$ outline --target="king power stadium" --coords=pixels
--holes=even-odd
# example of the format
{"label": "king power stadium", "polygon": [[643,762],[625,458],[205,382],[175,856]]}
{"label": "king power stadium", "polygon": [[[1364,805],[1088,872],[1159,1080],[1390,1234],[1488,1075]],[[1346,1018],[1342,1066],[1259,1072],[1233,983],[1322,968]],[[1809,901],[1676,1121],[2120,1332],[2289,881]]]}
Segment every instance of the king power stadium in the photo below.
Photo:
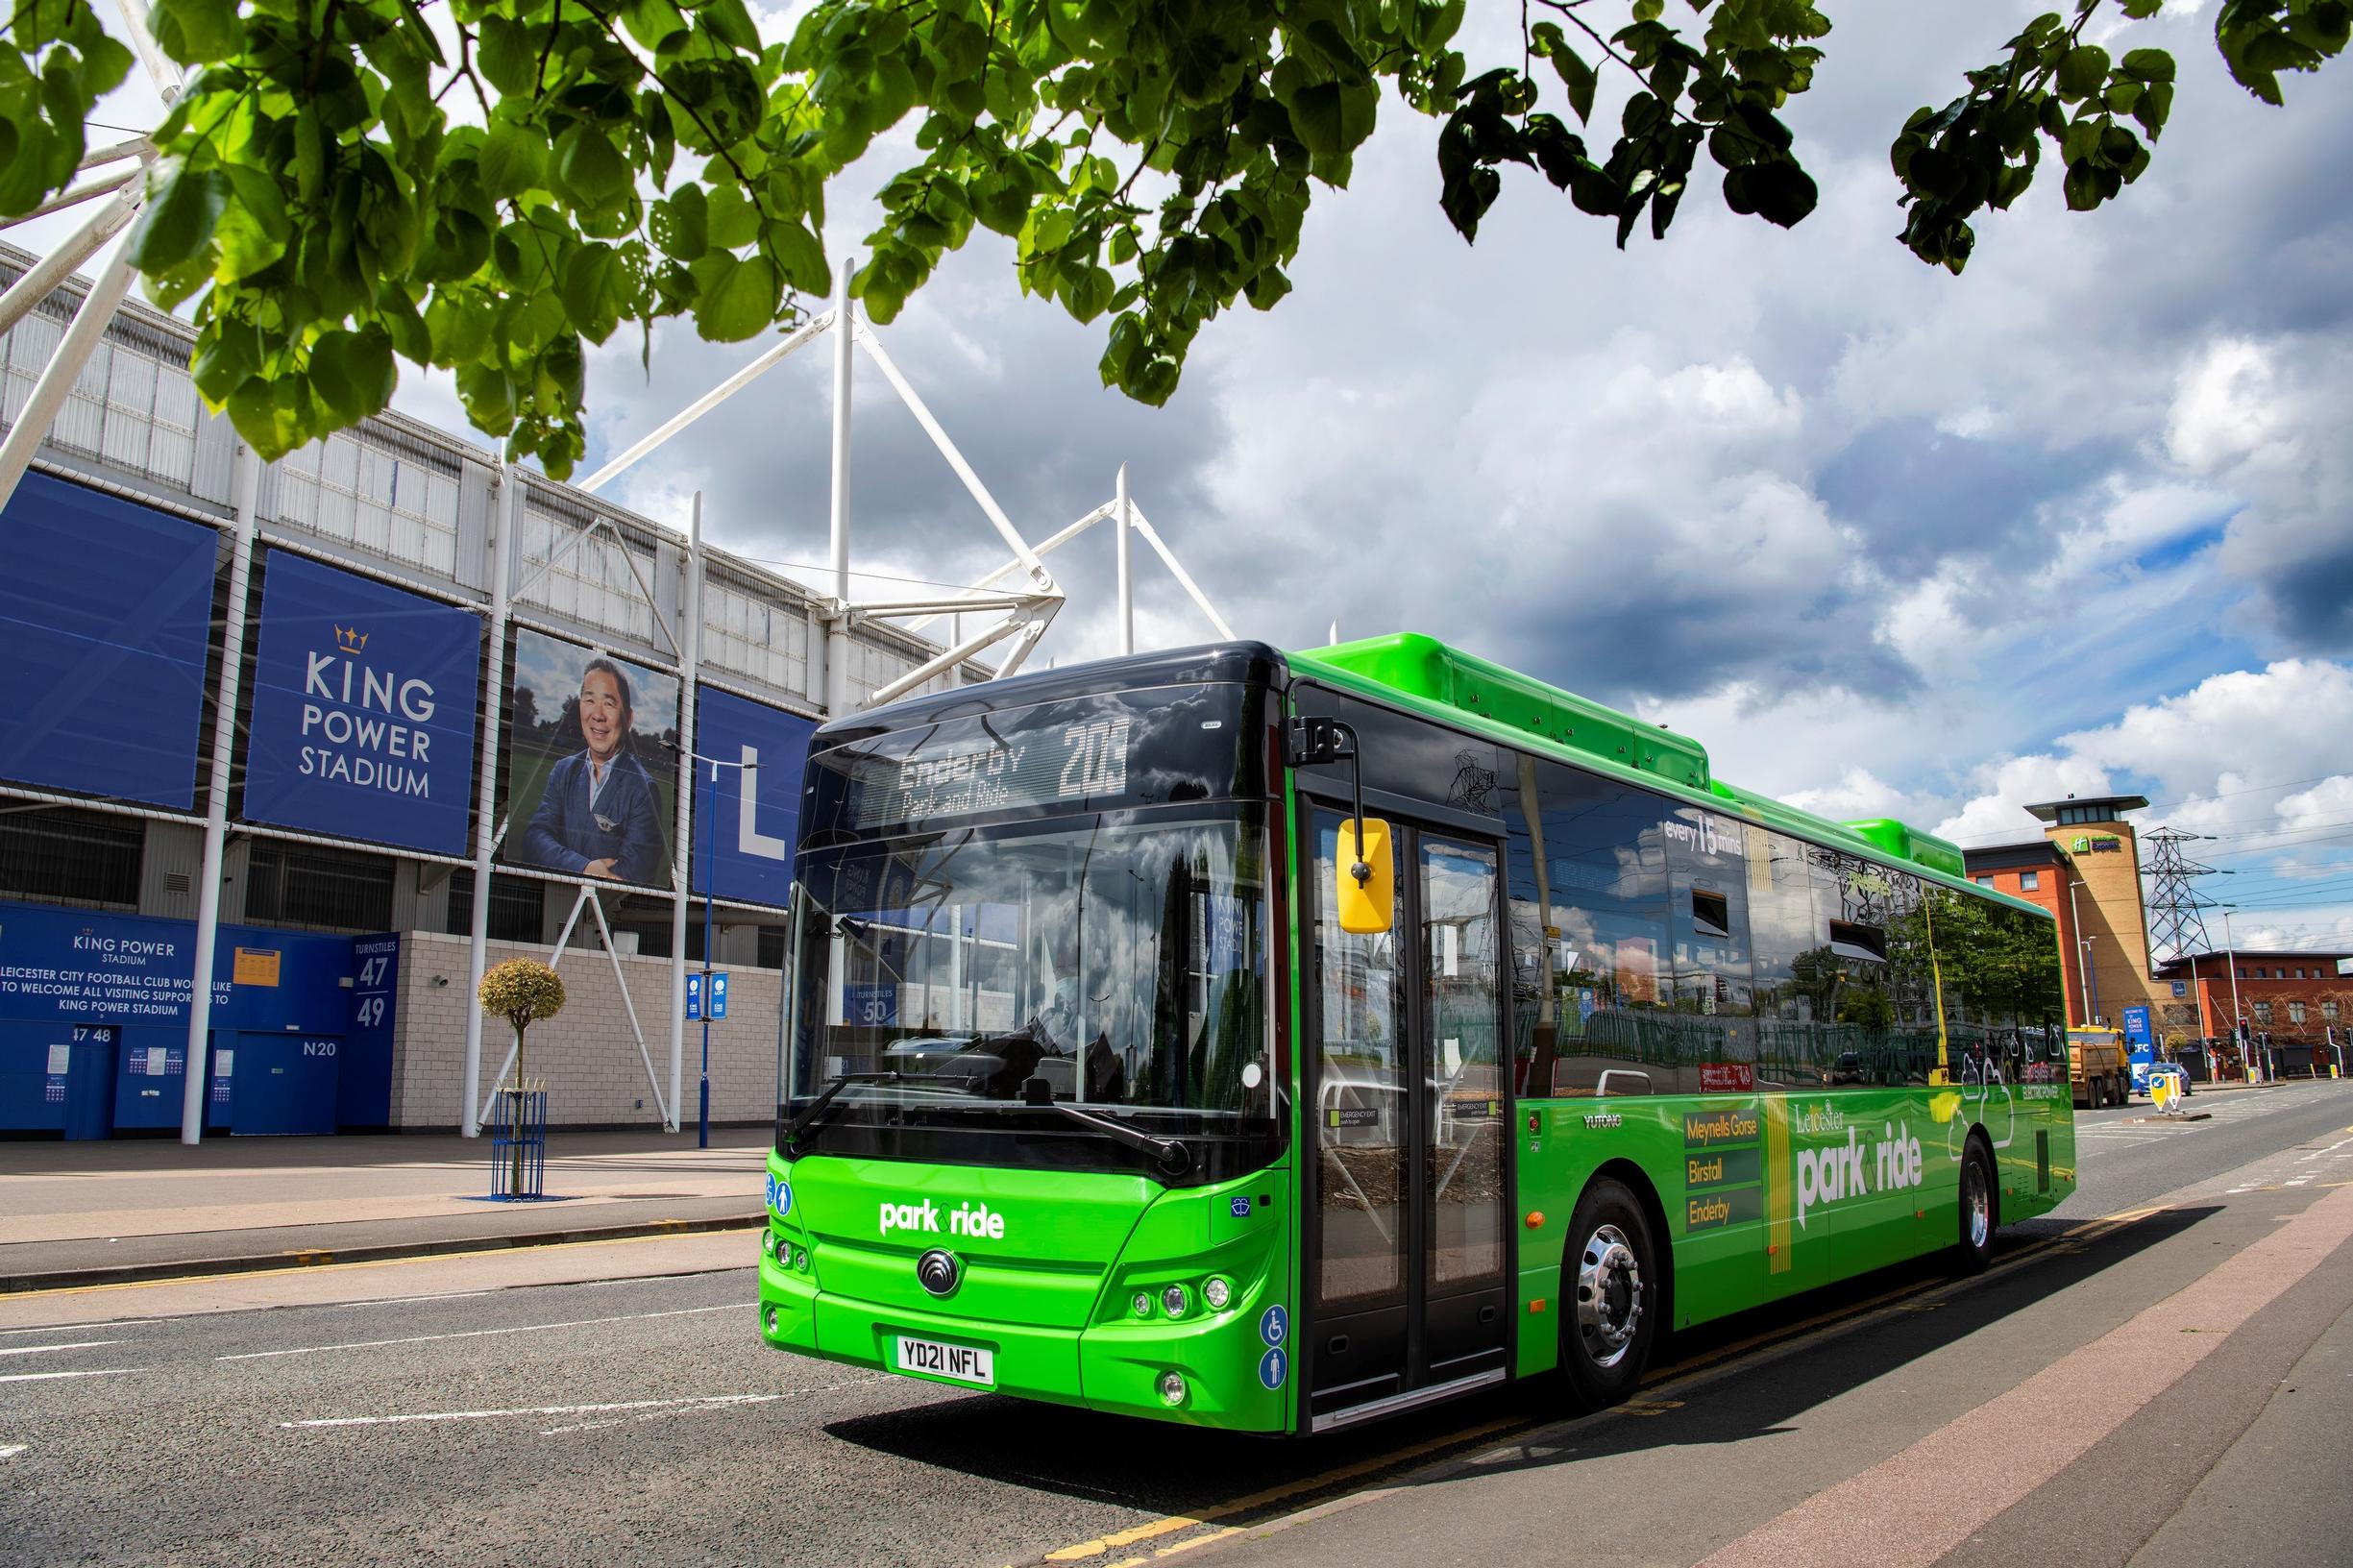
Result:
{"label": "king power stadium", "polygon": [[[278,1134],[462,1126],[470,1025],[488,1092],[508,1039],[471,1004],[478,866],[489,845],[481,962],[563,948],[564,1022],[531,1038],[555,1125],[678,1125],[677,1041],[685,965],[703,962],[704,892],[716,888],[711,958],[732,975],[729,1016],[711,1025],[711,1116],[762,1123],[774,1115],[774,1032],[800,766],[828,686],[822,604],[792,581],[405,419],[386,415],[267,466],[242,453],[227,420],[205,411],[186,373],[192,338],[181,322],[133,304],[118,312],[4,515],[12,567],[0,583],[0,656],[16,688],[0,711],[0,1136],[89,1138],[188,1133],[192,1073],[205,1133]],[[861,624],[851,633],[844,689],[857,706],[944,651],[889,626]],[[13,418],[72,312],[61,291],[1,338]],[[224,833],[206,999],[193,987],[206,931],[205,840],[216,808]],[[0,279],[20,278],[30,258],[0,249]],[[728,765],[692,772],[692,752]],[[952,685],[952,670],[908,689]]]}

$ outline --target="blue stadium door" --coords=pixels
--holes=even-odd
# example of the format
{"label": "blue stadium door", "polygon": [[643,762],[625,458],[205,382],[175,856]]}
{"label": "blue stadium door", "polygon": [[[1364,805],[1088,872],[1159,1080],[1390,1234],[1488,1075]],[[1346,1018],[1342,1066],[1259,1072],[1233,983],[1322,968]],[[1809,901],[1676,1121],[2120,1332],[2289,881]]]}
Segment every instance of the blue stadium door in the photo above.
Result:
{"label": "blue stadium door", "polygon": [[69,1140],[107,1139],[112,1135],[116,1045],[115,1029],[105,1026],[71,1026],[71,1041],[65,1042],[66,1062],[63,1137]]}
{"label": "blue stadium door", "polygon": [[239,1034],[234,1048],[233,1132],[239,1136],[293,1136],[330,1134],[336,1132],[339,1039],[310,1035],[270,1035],[248,1032]]}

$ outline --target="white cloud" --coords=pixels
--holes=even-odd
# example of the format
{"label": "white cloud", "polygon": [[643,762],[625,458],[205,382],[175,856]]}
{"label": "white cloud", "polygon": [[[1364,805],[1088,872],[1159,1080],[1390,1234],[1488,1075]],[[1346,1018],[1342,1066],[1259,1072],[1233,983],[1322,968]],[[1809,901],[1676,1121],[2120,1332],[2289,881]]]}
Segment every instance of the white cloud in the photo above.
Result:
{"label": "white cloud", "polygon": [[2089,796],[2113,793],[2108,770],[2084,757],[2036,754],[2008,758],[1973,769],[1969,779],[1975,791],[1957,811],[1938,823],[1933,832],[1965,845],[2025,842],[2041,837],[2041,824],[2022,808],[2029,804],[2062,799],[2071,795]]}
{"label": "white cloud", "polygon": [[2235,925],[2234,936],[2237,946],[2243,949],[2268,949],[2292,951],[2353,952],[2353,915],[2342,914],[2340,907],[2316,907],[2309,911],[2267,912],[2263,918]]}
{"label": "white cloud", "polygon": [[2282,832],[2313,831],[2353,821],[2353,773],[2342,773],[2324,779],[2315,787],[2281,796],[2276,807]]}
{"label": "white cloud", "polygon": [[2281,441],[2286,421],[2270,355],[2258,343],[2227,337],[2211,345],[2182,372],[2168,422],[2165,444],[2174,461],[2194,472],[2213,472],[2263,453],[2287,459],[2293,452],[2267,453]]}
{"label": "white cloud", "polygon": [[1887,817],[1908,821],[1926,821],[1935,805],[1929,799],[1899,789],[1874,775],[1867,767],[1847,767],[1836,784],[1817,789],[1796,790],[1781,797],[1796,807],[1840,822]]}
{"label": "white cloud", "polygon": [[[2057,744],[2071,753],[2155,781],[2161,802],[2182,802],[2175,815],[2195,814],[2202,799],[2233,786],[2221,782],[2226,774],[2252,784],[2283,783],[2329,774],[2342,766],[2353,744],[2353,668],[2326,661],[2290,659],[2266,668],[2220,673],[2179,695],[2131,706],[2111,724],[2060,736]],[[2230,815],[2244,817],[2243,806]]]}

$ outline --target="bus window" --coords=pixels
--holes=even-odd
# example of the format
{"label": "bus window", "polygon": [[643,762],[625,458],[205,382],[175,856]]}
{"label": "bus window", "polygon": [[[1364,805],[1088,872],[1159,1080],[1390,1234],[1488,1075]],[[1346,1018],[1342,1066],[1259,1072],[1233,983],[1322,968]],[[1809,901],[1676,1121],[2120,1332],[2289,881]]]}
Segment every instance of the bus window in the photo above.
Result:
{"label": "bus window", "polygon": [[1753,975],[1748,950],[1750,881],[1745,823],[1708,809],[1661,802],[1670,815],[1661,826],[1672,895],[1670,1017],[1661,1045],[1673,1052],[1672,1079],[1659,1087],[1679,1092],[1754,1092],[1756,1045],[1752,1020]]}
{"label": "bus window", "polygon": [[[1667,987],[1672,984],[1666,861],[1661,825],[1670,804],[1660,797],[1548,761],[1514,770],[1511,877],[1513,947],[1535,961],[1532,977],[1515,977],[1516,986],[1550,984],[1554,1056],[1549,1064],[1535,1052],[1529,1094],[1662,1093],[1674,1088],[1679,1056],[1669,1022]],[[1521,1008],[1523,1027],[1542,1009]]]}
{"label": "bus window", "polygon": [[1813,893],[1812,846],[1785,835],[1757,830],[1751,833],[1750,922],[1758,1041],[1756,1077],[1760,1090],[1793,1090],[1821,1088],[1826,1084],[1837,1053],[1825,1051],[1827,1027],[1834,1022],[1842,986],[1840,960],[1818,919]]}
{"label": "bus window", "polygon": [[2052,942],[2049,922],[2029,914],[1939,888],[1928,898],[1939,977],[1943,983],[1944,1019],[1948,1040],[1948,1073],[1957,1081],[2040,1082],[2066,1077],[2061,999],[2054,967],[2042,961]]}

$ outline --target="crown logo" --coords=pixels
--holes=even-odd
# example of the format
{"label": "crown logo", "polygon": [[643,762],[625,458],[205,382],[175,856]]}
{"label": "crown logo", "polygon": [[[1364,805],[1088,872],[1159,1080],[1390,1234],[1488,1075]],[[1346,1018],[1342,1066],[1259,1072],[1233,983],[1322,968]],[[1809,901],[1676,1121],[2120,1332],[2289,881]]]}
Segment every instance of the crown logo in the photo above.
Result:
{"label": "crown logo", "polygon": [[338,625],[333,628],[336,646],[341,652],[355,655],[363,653],[369,635],[355,628],[348,628]]}

